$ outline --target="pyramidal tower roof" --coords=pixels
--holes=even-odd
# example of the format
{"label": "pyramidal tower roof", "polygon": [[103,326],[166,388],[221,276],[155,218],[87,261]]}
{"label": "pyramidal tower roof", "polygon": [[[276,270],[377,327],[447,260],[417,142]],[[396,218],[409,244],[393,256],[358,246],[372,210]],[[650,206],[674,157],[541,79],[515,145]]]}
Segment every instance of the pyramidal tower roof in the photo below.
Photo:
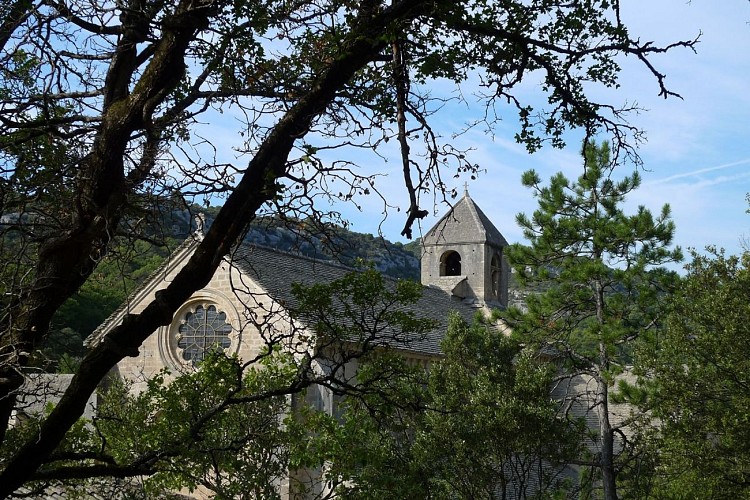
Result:
{"label": "pyramidal tower roof", "polygon": [[460,243],[486,243],[494,246],[505,247],[508,243],[496,227],[469,196],[468,189],[465,188],[464,195],[443,218],[430,229],[424,237],[424,245],[439,245],[445,243],[455,244]]}

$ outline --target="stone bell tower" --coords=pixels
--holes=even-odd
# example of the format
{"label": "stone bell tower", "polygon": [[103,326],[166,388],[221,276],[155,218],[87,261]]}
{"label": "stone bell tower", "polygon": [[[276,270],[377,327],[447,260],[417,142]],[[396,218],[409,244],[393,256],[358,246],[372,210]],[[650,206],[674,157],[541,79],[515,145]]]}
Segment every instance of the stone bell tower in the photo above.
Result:
{"label": "stone bell tower", "polygon": [[423,285],[438,287],[455,296],[480,306],[505,308],[508,303],[508,288],[509,268],[503,256],[504,249],[508,244],[504,237],[469,196],[467,188],[464,195],[442,219],[424,235],[421,263],[421,280]]}

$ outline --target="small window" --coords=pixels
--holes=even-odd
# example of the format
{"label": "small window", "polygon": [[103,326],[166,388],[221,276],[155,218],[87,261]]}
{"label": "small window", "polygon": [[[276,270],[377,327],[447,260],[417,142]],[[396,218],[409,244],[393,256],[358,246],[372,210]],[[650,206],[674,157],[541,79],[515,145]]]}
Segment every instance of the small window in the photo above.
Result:
{"label": "small window", "polygon": [[496,300],[501,300],[501,259],[500,255],[496,253],[493,257],[491,261],[491,269],[492,291],[493,295]]}
{"label": "small window", "polygon": [[230,347],[231,343],[229,336],[233,328],[227,322],[226,314],[217,310],[214,305],[205,306],[200,305],[193,311],[186,313],[178,329],[178,338],[177,345],[183,359],[195,365],[204,359],[206,353],[216,349],[224,350]]}
{"label": "small window", "polygon": [[459,253],[455,251],[448,251],[441,257],[440,270],[440,276],[461,276],[461,257]]}

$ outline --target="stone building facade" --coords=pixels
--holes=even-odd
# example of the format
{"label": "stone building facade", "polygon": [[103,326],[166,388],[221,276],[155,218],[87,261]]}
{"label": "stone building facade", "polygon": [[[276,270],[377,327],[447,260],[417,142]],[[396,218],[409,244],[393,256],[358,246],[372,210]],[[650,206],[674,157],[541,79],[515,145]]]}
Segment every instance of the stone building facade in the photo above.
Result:
{"label": "stone building facade", "polygon": [[[312,355],[315,345],[301,345],[299,340],[309,326],[290,316],[289,311],[295,304],[296,298],[291,292],[292,282],[307,285],[329,282],[341,278],[353,269],[334,264],[255,245],[245,244],[223,261],[206,287],[198,291],[178,309],[171,323],[156,330],[142,345],[137,356],[123,359],[116,367],[115,374],[131,383],[134,391],[145,389],[148,380],[165,368],[174,374],[192,370],[208,349],[218,347],[245,360],[253,359],[272,342],[285,346],[297,356],[304,356],[307,348]],[[455,310],[469,322],[479,308],[504,307],[507,302],[508,267],[503,260],[503,249],[508,243],[466,192],[463,197],[426,235],[423,242],[422,267],[423,297],[412,307],[419,316],[435,320],[437,327],[425,335],[410,340],[399,339],[396,345],[389,345],[412,363],[426,365],[441,354],[440,343],[445,332],[449,313]],[[202,238],[199,231],[177,248],[162,266],[144,283],[91,336],[89,342],[99,342],[129,314],[138,314],[169,283],[190,257]],[[325,411],[334,412],[334,398],[329,389],[312,387],[307,394],[307,402]],[[327,369],[318,352],[314,357],[318,371]],[[316,471],[296,471],[295,476],[309,474],[313,483]],[[291,496],[288,483],[279,485],[285,496]],[[356,360],[346,368],[350,374],[356,375]]]}
{"label": "stone building facade", "polygon": [[508,291],[509,267],[503,258],[503,250],[508,244],[503,236],[465,191],[464,195],[447,214],[442,217],[435,226],[428,231],[423,239],[423,248],[421,260],[421,281],[423,285],[439,287],[452,295],[473,304],[483,306],[505,308],[508,303]]}
{"label": "stone building facade", "polygon": [[[291,283],[311,284],[331,281],[342,277],[353,269],[334,264],[259,246],[244,245],[221,264],[208,285],[194,294],[176,313],[171,324],[160,328],[144,342],[137,356],[125,359],[116,366],[119,375],[134,382],[136,389],[165,367],[176,373],[190,369],[201,359],[205,345],[219,346],[226,352],[239,355],[241,359],[252,359],[267,344],[270,337],[283,337],[306,326],[293,323],[285,308],[296,300],[291,292]],[[422,271],[423,296],[415,308],[421,316],[433,319],[440,325],[423,339],[397,347],[416,361],[440,355],[440,343],[448,313],[456,310],[469,321],[478,308],[503,308],[507,303],[508,267],[502,257],[507,241],[466,193],[463,197],[426,235],[423,240]],[[152,276],[94,332],[89,342],[97,342],[122,321],[126,314],[137,314],[167,285],[187,261],[199,242],[202,234],[198,233],[185,241]]]}

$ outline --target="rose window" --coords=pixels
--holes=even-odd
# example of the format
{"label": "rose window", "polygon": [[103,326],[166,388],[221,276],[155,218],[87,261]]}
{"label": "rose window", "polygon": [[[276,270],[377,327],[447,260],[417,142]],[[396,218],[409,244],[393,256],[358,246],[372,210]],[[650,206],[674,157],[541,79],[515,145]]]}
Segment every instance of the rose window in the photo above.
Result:
{"label": "rose window", "polygon": [[224,350],[230,347],[230,334],[233,328],[227,322],[226,314],[220,311],[213,305],[206,306],[200,305],[193,311],[187,313],[178,328],[177,345],[184,360],[191,362],[194,366],[205,358],[207,353],[217,349]]}

